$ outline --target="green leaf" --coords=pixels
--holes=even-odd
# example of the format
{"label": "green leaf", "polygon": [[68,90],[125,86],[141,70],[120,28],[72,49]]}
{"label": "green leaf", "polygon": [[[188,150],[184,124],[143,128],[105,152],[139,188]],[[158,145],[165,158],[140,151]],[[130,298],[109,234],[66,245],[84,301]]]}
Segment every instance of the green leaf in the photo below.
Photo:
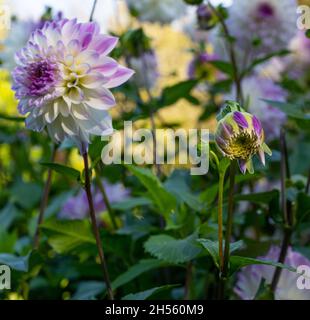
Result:
{"label": "green leaf", "polygon": [[297,197],[297,209],[296,216],[297,222],[298,224],[302,222],[309,216],[310,212],[310,196],[304,193],[299,193]]}
{"label": "green leaf", "polygon": [[151,203],[150,199],[143,197],[138,197],[134,198],[130,198],[126,200],[116,203],[112,203],[111,206],[114,209],[124,211],[130,210],[136,207],[139,207],[145,205],[150,205]]}
{"label": "green leaf", "polygon": [[159,268],[164,267],[169,265],[168,263],[155,259],[144,259],[146,260],[142,260],[137,264],[131,267],[125,272],[119,276],[113,281],[112,286],[113,290],[114,290],[120,287],[136,278],[142,274],[148,271]]}
{"label": "green leaf", "polygon": [[11,198],[12,203],[16,203],[21,206],[21,207],[26,209],[30,209],[36,206],[39,202],[41,197],[41,192],[42,194],[41,188],[38,184],[32,183],[26,183],[22,181],[17,181],[10,190]]}
{"label": "green leaf", "polygon": [[242,72],[241,77],[243,77],[249,73],[257,66],[261,64],[266,62],[274,57],[282,57],[287,55],[291,53],[289,50],[284,49],[284,50],[277,51],[270,54],[268,54],[263,57],[256,59],[252,62],[248,68]]}
{"label": "green leaf", "polygon": [[303,112],[295,105],[289,103],[277,101],[270,100],[266,99],[261,99],[272,106],[277,108],[284,112],[285,113],[290,117],[296,119],[302,120],[306,120],[307,123],[309,123],[310,119],[310,114],[307,114]]}
{"label": "green leaf", "polygon": [[193,259],[198,256],[201,252],[201,248],[196,245],[197,234],[195,233],[184,239],[176,239],[168,235],[156,235],[152,236],[145,242],[144,247],[147,252],[159,259],[171,263],[182,263],[187,262]]}
{"label": "green leaf", "polygon": [[[218,241],[214,241],[207,239],[197,239],[197,240],[210,255],[212,258],[216,266],[219,268],[219,245]],[[231,253],[241,248],[244,244],[242,240],[240,240],[236,242],[230,244],[230,253]],[[225,245],[225,241],[223,241],[223,249]]]}
{"label": "green leaf", "polygon": [[196,211],[201,211],[203,207],[203,204],[198,195],[193,194],[190,189],[186,182],[187,175],[188,174],[183,171],[179,170],[175,170],[171,175],[166,181],[164,185],[166,189],[176,196],[176,197],[180,202],[184,202],[185,203],[191,208]]}
{"label": "green leaf", "polygon": [[131,165],[125,165],[140,181],[147,189],[149,191],[149,195],[154,204],[157,206],[161,214],[163,214],[167,218],[175,210],[176,206],[176,199],[171,193],[166,190],[160,181],[152,172],[152,171],[146,168],[142,168]]}
{"label": "green leaf", "polygon": [[0,255],[0,264],[3,264],[8,266],[13,269],[18,271],[27,272],[29,268],[29,262],[30,254],[29,254],[26,256],[16,256],[12,254],[3,253],[1,254]]}
{"label": "green leaf", "polygon": [[12,224],[17,217],[21,215],[21,213],[12,203],[8,203],[0,212],[0,226],[5,230],[7,230]]}
{"label": "green leaf", "polygon": [[71,299],[74,300],[95,300],[96,296],[104,292],[106,285],[101,281],[84,281],[79,283],[76,291],[74,294]]}
{"label": "green leaf", "polygon": [[237,201],[249,201],[251,202],[260,204],[261,203],[268,203],[275,199],[278,199],[280,194],[278,190],[272,190],[272,191],[256,193],[248,194],[240,194],[235,196],[234,199]]}
{"label": "green leaf", "polygon": [[215,265],[219,268],[219,258],[218,251],[219,253],[218,246],[219,248],[218,242],[207,239],[197,239],[197,243],[198,241],[208,253],[209,253],[213,260]]}
{"label": "green leaf", "polygon": [[216,60],[212,61],[207,62],[211,64],[214,66],[219,70],[224,73],[232,77],[234,72],[232,64],[228,62],[224,61],[223,61]]}
{"label": "green leaf", "polygon": [[16,232],[10,232],[10,233],[6,231],[0,225],[0,252],[2,252],[9,253],[14,252],[14,247],[17,240],[17,236]]}
{"label": "green leaf", "polygon": [[162,107],[171,105],[175,103],[182,98],[186,98],[190,97],[190,93],[193,88],[197,85],[197,80],[185,80],[187,81],[180,82],[175,85],[168,87],[164,88],[162,92],[162,95],[158,104]]}
{"label": "green leaf", "polygon": [[80,172],[77,170],[73,168],[65,166],[61,164],[55,163],[50,163],[40,162],[40,164],[49,168],[55,171],[60,174],[63,174],[67,176],[76,180],[79,180],[80,176]]}
{"label": "green leaf", "polygon": [[65,253],[70,251],[84,244],[95,244],[95,240],[91,231],[90,225],[88,221],[84,220],[61,221],[61,220],[52,219],[47,221],[41,225],[41,229],[48,235],[48,242],[57,253]]}
{"label": "green leaf", "polygon": [[133,293],[127,295],[122,298],[122,300],[145,300],[149,298],[153,295],[164,291],[169,290],[180,285],[164,285],[164,286],[152,288],[145,291],[140,292],[136,293],[133,294]]}
{"label": "green leaf", "polygon": [[230,161],[229,158],[223,157],[225,158],[222,158],[219,164],[219,171],[221,174],[225,174],[227,170],[230,165]]}
{"label": "green leaf", "polygon": [[272,261],[247,257],[235,256],[231,256],[230,259],[230,274],[234,273],[238,270],[246,266],[251,265],[268,265],[281,268],[286,269],[292,272],[296,272],[296,269],[284,264]]}
{"label": "green leaf", "polygon": [[25,120],[25,118],[23,117],[19,117],[9,116],[5,114],[0,113],[0,119],[11,121],[16,122],[24,122]]}
{"label": "green leaf", "polygon": [[216,118],[219,121],[225,117],[228,114],[235,111],[239,111],[244,112],[244,110],[240,105],[238,102],[231,100],[227,100],[226,99],[225,104],[220,111]]}

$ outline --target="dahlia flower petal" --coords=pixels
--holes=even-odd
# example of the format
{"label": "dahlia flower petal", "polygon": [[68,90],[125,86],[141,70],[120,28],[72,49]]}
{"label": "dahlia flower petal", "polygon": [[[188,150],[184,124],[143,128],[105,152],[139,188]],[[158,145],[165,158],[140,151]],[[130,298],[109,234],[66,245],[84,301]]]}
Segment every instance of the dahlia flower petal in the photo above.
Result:
{"label": "dahlia flower petal", "polygon": [[267,153],[270,157],[272,154],[272,152],[266,143],[263,143],[262,147],[265,153]]}
{"label": "dahlia flower petal", "polygon": [[96,70],[101,72],[107,77],[111,76],[117,72],[119,66],[117,62],[113,59],[108,57],[104,57],[104,58],[100,65],[94,67]]}
{"label": "dahlia flower petal", "polygon": [[238,111],[234,112],[233,117],[233,118],[238,125],[239,127],[244,128],[248,128],[249,125],[245,117],[241,112]]}
{"label": "dahlia flower petal", "polygon": [[249,159],[246,163],[246,168],[250,174],[253,174],[254,172],[253,162],[252,159]]}
{"label": "dahlia flower petal", "polygon": [[128,80],[134,73],[134,71],[125,67],[121,67],[121,65],[116,72],[105,85],[106,88],[113,88],[118,86],[122,84]]}
{"label": "dahlia flower petal", "polygon": [[67,49],[69,53],[73,56],[79,55],[77,54],[81,51],[82,47],[79,41],[80,40],[74,39],[72,40],[71,40],[67,46]]}
{"label": "dahlia flower petal", "polygon": [[90,112],[88,120],[79,120],[78,122],[80,126],[81,127],[87,132],[91,134],[98,135],[109,135],[113,133],[112,121],[111,117],[108,112],[104,112],[97,110],[94,109]]}
{"label": "dahlia flower petal", "polygon": [[262,132],[262,128],[261,124],[259,120],[256,116],[253,116],[252,121],[253,127],[257,135],[260,136]]}
{"label": "dahlia flower petal", "polygon": [[70,114],[70,110],[68,104],[62,99],[64,98],[61,98],[57,99],[54,103],[55,107],[59,110],[59,112],[62,116],[66,117]]}
{"label": "dahlia flower petal", "polygon": [[63,130],[68,136],[72,136],[76,135],[77,137],[78,133],[78,128],[75,121],[74,121],[72,117],[65,117],[61,123],[61,126]]}
{"label": "dahlia flower petal", "polygon": [[110,108],[116,104],[115,99],[112,93],[107,89],[103,87],[95,91],[95,90],[89,91],[91,90],[85,90],[86,94],[86,96],[85,103],[89,106],[96,109],[103,110]]}
{"label": "dahlia flower petal", "polygon": [[89,89],[93,89],[102,87],[103,84],[107,82],[107,78],[100,73],[98,72],[94,72],[83,76],[80,80],[80,82],[82,86]]}
{"label": "dahlia flower petal", "polygon": [[239,167],[241,172],[243,173],[241,174],[245,174],[247,168],[247,164],[246,160],[241,159],[239,160],[238,161]]}
{"label": "dahlia flower petal", "polygon": [[73,116],[77,119],[82,120],[87,120],[89,117],[89,113],[85,107],[84,104],[79,104],[81,105],[75,105],[72,109],[71,111]]}
{"label": "dahlia flower petal", "polygon": [[102,55],[106,55],[110,53],[115,47],[118,41],[118,38],[112,36],[100,35],[94,39],[94,44],[91,46],[89,48],[94,50],[100,54]]}
{"label": "dahlia flower petal", "polygon": [[52,123],[57,117],[59,113],[59,109],[57,103],[55,106],[55,103],[53,107],[51,106],[47,108],[47,112],[44,113],[44,118],[47,123]]}
{"label": "dahlia flower petal", "polygon": [[265,153],[263,149],[264,148],[260,148],[258,152],[259,157],[262,164],[265,166]]}
{"label": "dahlia flower petal", "polygon": [[42,117],[33,117],[33,115],[31,114],[26,118],[25,123],[27,128],[32,130],[35,131],[39,132],[43,130],[45,125],[44,121],[43,121]]}

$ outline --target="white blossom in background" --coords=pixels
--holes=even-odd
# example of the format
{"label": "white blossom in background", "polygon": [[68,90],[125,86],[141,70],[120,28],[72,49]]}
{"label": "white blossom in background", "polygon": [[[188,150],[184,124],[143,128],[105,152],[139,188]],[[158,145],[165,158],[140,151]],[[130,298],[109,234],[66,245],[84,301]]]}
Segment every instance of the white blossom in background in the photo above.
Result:
{"label": "white blossom in background", "polygon": [[[266,54],[287,48],[290,41],[297,32],[296,22],[297,16],[296,10],[298,5],[295,0],[247,0],[234,0],[231,7],[228,8],[229,16],[227,23],[231,35],[236,38],[236,44],[243,50],[251,51],[252,55]],[[253,41],[259,42],[255,47]]]}
{"label": "white blossom in background", "polygon": [[37,24],[32,21],[16,21],[18,20],[12,22],[10,31],[7,36],[1,43],[2,47],[3,45],[2,51],[0,48],[0,59],[2,62],[1,68],[2,67],[10,71],[12,71],[16,64],[14,58],[15,53],[23,47],[26,43],[30,37],[31,33],[35,28]]}
{"label": "white blossom in background", "polygon": [[[262,279],[265,279],[266,284],[271,284],[275,269],[273,266],[261,265],[252,265],[242,269],[238,274],[238,279],[234,291],[242,300],[253,300],[259,288]],[[297,286],[297,280],[300,275],[294,272],[283,269],[275,292],[275,300],[310,300],[310,290],[300,290]],[[284,264],[296,269],[299,265],[307,265],[310,269],[310,261],[298,252],[294,251],[289,247]],[[271,261],[277,261],[279,257],[280,247],[272,246],[267,254],[259,259]]]}
{"label": "white blossom in background", "polygon": [[159,76],[158,67],[158,63],[156,55],[152,49],[143,53],[138,57],[133,56],[129,58],[130,67],[135,70],[135,74],[132,79],[137,85],[139,87],[148,89],[152,89],[156,84]]}
{"label": "white blossom in background", "polygon": [[[282,111],[264,101],[262,99],[285,102],[287,95],[285,91],[271,79],[258,75],[254,75],[243,80],[242,84],[243,94],[246,104],[248,104],[248,111],[251,113],[256,115],[260,120],[266,134],[266,141],[270,141],[279,138],[282,125],[286,122],[287,117]],[[234,91],[225,98],[232,99],[235,95]]]}

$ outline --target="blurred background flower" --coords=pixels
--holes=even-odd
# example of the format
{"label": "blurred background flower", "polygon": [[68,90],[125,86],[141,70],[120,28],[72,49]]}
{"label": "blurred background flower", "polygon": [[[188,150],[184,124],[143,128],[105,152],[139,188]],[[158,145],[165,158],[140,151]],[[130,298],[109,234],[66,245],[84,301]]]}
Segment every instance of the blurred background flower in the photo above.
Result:
{"label": "blurred background flower", "polygon": [[[260,284],[263,279],[267,282],[265,283],[270,285],[276,268],[272,266],[258,265],[252,265],[244,268],[238,275],[238,279],[234,291],[242,300],[253,300],[255,297],[259,288]],[[297,280],[300,275],[288,270],[282,270],[280,278],[275,294],[275,300],[310,300],[310,290],[300,290],[297,286]],[[285,264],[293,268],[296,268],[301,265],[309,266],[310,262],[308,259],[298,252],[292,250],[290,247],[285,260]],[[272,261],[277,261],[280,252],[280,248],[276,246],[272,246],[266,255],[259,258],[262,259]]]}
{"label": "blurred background flower", "polygon": [[[71,220],[80,219],[84,219],[89,217],[89,208],[88,203],[87,196],[84,190],[80,190],[76,195],[69,198],[63,205],[58,215],[59,219],[66,219]],[[104,180],[102,182],[108,199],[111,204],[121,202],[126,200],[130,196],[130,191],[124,187],[121,183],[112,184]],[[92,191],[95,211],[98,216],[107,209],[103,196],[101,192],[97,186],[92,186]]]}
{"label": "blurred background flower", "polygon": [[296,22],[297,16],[296,11],[297,5],[296,0],[271,0],[267,1],[263,0],[254,0],[250,1],[244,0],[234,0],[228,11],[229,15],[227,22],[231,35],[236,38],[237,45],[249,56],[255,56],[263,54],[267,54],[276,51],[287,48],[290,41],[296,32]]}

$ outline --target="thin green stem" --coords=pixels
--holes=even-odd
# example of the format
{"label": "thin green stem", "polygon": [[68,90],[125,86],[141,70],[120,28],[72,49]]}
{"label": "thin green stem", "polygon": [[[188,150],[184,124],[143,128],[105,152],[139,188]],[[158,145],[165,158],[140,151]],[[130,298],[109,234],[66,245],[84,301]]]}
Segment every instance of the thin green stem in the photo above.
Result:
{"label": "thin green stem", "polygon": [[110,300],[114,300],[114,296],[111,284],[109,275],[106,261],[100,236],[99,229],[97,224],[95,211],[93,201],[91,190],[91,186],[89,169],[88,158],[88,153],[84,151],[83,155],[85,176],[85,189],[87,196],[89,207],[90,216],[92,225],[93,231],[95,238],[101,264],[103,275],[104,280],[106,284],[108,297]]}
{"label": "thin green stem", "polygon": [[232,160],[230,167],[230,181],[229,185],[228,206],[228,212],[226,225],[225,244],[224,249],[223,270],[220,276],[220,284],[219,291],[218,295],[219,299],[224,299],[224,294],[225,284],[228,278],[229,274],[230,249],[230,244],[232,232],[233,223],[234,203],[234,190],[235,184],[236,164],[236,160]]}
{"label": "thin green stem", "polygon": [[225,173],[220,173],[219,178],[219,182],[218,201],[218,232],[219,252],[219,259],[220,271],[222,274],[223,270],[223,193],[224,185]]}
{"label": "thin green stem", "polygon": [[[292,232],[294,221],[291,202],[286,199],[286,179],[290,178],[290,174],[288,157],[288,153],[285,134],[284,130],[282,128],[280,137],[281,159],[281,202],[283,215],[284,227],[284,235],[278,260],[279,263],[284,263],[291,240]],[[274,273],[271,284],[271,290],[274,294],[281,275],[282,269],[277,267]]]}
{"label": "thin green stem", "polygon": [[103,183],[101,182],[98,168],[95,168],[96,174],[96,183],[100,192],[101,192],[103,199],[105,204],[111,221],[113,225],[114,230],[118,229],[117,228],[117,224],[115,214],[113,209],[112,208],[109,200]]}
{"label": "thin green stem", "polygon": [[193,264],[191,260],[187,265],[186,269],[186,273],[185,286],[184,300],[190,300],[191,296],[191,288],[193,273],[192,275]]}
{"label": "thin green stem", "polygon": [[309,169],[307,181],[305,191],[306,194],[308,194],[310,189],[310,169]]}
{"label": "thin green stem", "polygon": [[218,10],[212,5],[210,1],[208,1],[208,4],[211,9],[218,19],[221,25],[226,38],[227,38],[229,55],[233,70],[233,78],[236,88],[236,96],[239,103],[243,104],[244,100],[243,95],[241,81],[241,77],[239,74],[239,70],[235,51],[234,42],[227,26],[224,18]]}
{"label": "thin green stem", "polygon": [[[47,173],[47,177],[44,188],[41,200],[39,213],[34,238],[33,247],[34,249],[38,249],[40,241],[40,227],[44,219],[45,208],[46,208],[48,201],[51,185],[52,175],[52,171],[54,171],[50,168],[49,168]],[[57,149],[55,145],[54,144],[52,148],[51,163],[55,162],[54,161],[56,156],[56,149]]]}

